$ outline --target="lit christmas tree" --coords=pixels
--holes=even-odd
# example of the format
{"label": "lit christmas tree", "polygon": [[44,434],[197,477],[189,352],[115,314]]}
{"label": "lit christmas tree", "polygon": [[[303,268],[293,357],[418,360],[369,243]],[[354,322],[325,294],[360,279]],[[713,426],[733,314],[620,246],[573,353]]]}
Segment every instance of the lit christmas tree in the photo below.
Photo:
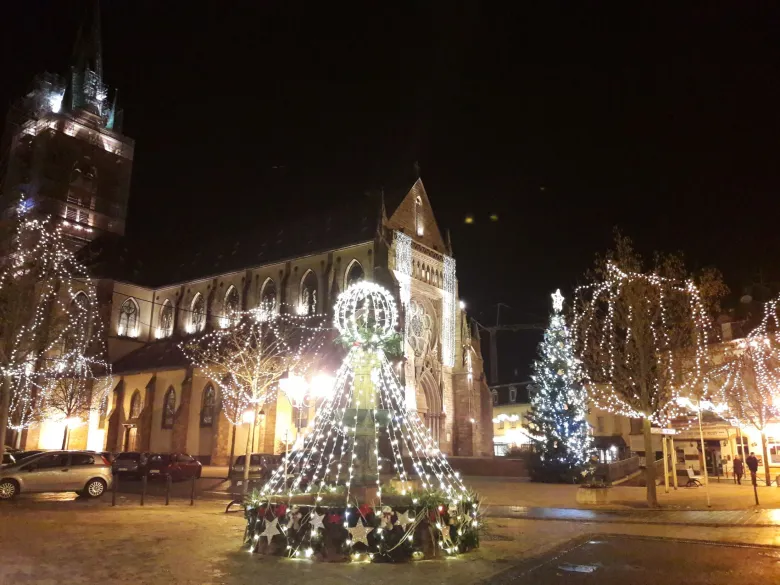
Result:
{"label": "lit christmas tree", "polygon": [[533,379],[536,389],[531,398],[532,409],[527,416],[535,449],[532,459],[532,476],[539,481],[577,481],[586,475],[590,467],[593,447],[586,417],[588,412],[587,396],[581,384],[579,363],[574,353],[571,337],[562,313],[563,297],[558,289],[553,295],[553,312],[542,342],[539,347],[540,360],[534,362]]}

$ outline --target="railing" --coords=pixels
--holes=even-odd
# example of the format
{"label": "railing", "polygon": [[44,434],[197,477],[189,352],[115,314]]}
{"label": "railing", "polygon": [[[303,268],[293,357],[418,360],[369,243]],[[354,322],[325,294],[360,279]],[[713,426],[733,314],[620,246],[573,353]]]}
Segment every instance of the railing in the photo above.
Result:
{"label": "railing", "polygon": [[601,480],[605,483],[611,483],[627,476],[639,470],[640,466],[640,459],[637,455],[630,458],[621,460],[606,464],[598,464],[595,473],[595,477]]}

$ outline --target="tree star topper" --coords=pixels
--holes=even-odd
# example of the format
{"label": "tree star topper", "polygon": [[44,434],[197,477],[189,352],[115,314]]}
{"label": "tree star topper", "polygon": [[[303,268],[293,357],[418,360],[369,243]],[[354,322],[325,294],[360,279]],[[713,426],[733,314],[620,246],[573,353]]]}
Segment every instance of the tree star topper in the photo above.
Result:
{"label": "tree star topper", "polygon": [[564,298],[559,289],[557,289],[556,292],[551,295],[553,300],[553,309],[556,313],[560,313],[562,311]]}
{"label": "tree star topper", "polygon": [[362,519],[358,519],[358,521],[355,527],[349,527],[348,529],[352,538],[355,543],[362,543],[368,546],[367,535],[375,529],[372,527],[366,527]]}

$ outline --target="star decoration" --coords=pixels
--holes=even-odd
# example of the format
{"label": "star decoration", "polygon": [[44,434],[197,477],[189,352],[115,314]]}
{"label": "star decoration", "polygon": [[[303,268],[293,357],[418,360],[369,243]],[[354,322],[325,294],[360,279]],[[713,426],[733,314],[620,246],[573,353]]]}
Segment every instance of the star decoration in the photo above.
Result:
{"label": "star decoration", "polygon": [[323,523],[324,517],[325,519],[325,514],[319,515],[312,511],[309,518],[309,522],[312,530],[315,530],[320,528],[324,528]]}
{"label": "star decoration", "polygon": [[372,527],[367,527],[361,519],[359,519],[355,527],[349,527],[348,530],[350,533],[351,537],[355,543],[362,543],[368,546],[367,535],[375,529]]}
{"label": "star decoration", "polygon": [[553,308],[556,313],[560,313],[562,311],[563,303],[564,298],[559,289],[551,295],[553,300]]}
{"label": "star decoration", "polygon": [[278,518],[275,518],[271,521],[265,521],[265,529],[260,536],[265,536],[269,544],[273,537],[280,534],[278,523]]}
{"label": "star decoration", "polygon": [[398,514],[397,519],[397,524],[401,526],[405,531],[408,524],[414,522],[414,517],[409,517],[409,509],[401,514]]}

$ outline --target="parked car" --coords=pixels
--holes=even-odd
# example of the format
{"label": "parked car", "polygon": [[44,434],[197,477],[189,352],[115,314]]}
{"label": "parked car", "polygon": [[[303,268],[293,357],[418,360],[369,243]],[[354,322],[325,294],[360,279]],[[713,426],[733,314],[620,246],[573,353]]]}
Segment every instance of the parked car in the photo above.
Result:
{"label": "parked car", "polygon": [[28,457],[10,466],[0,469],[0,499],[10,499],[21,493],[48,492],[66,492],[71,491],[91,497],[98,497],[104,494],[112,485],[111,465],[99,454],[86,451],[51,451]]}
{"label": "parked car", "polygon": [[[269,479],[271,475],[280,464],[282,459],[282,455],[255,453],[250,456],[249,481],[249,489],[253,488]],[[235,463],[231,469],[229,474],[229,478],[231,483],[231,490],[234,492],[242,491],[244,476],[244,468],[246,457],[243,455],[237,457]]]}
{"label": "parked car", "polygon": [[31,450],[27,451],[19,451],[14,453],[14,457],[17,463],[23,460],[47,452],[44,450]]}
{"label": "parked car", "polygon": [[173,481],[195,478],[200,478],[202,471],[202,464],[189,455],[181,453],[165,454],[167,453],[151,453],[146,460],[146,469],[148,477],[151,479],[158,477],[170,476]]}
{"label": "parked car", "polygon": [[122,452],[117,454],[112,463],[112,468],[115,473],[123,477],[124,476],[139,478],[146,472],[146,465],[149,454],[138,452]]}

